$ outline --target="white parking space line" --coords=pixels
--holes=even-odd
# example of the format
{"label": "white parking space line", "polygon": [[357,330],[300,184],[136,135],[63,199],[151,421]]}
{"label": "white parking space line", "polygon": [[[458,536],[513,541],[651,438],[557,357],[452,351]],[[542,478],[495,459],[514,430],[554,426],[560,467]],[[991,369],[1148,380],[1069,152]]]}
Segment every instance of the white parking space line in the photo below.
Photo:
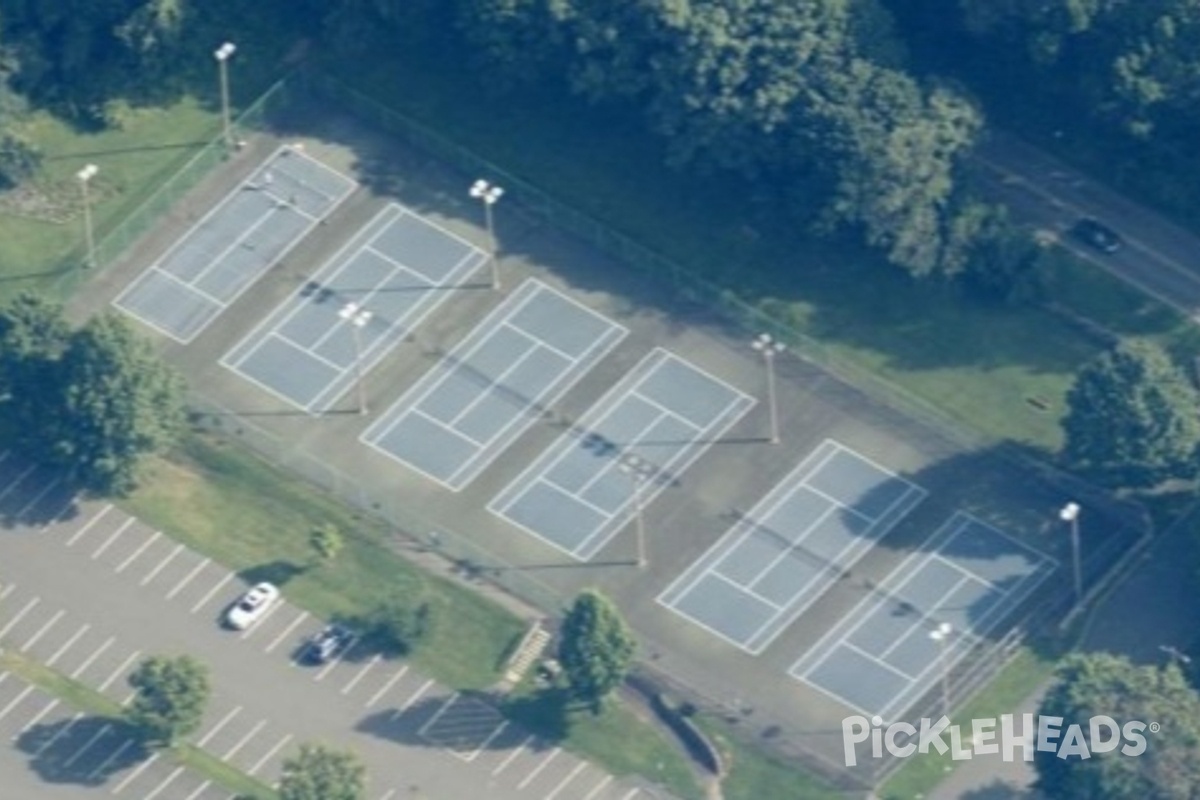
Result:
{"label": "white parking space line", "polygon": [[534,739],[534,735],[530,735],[519,745],[498,765],[492,770],[491,775],[496,776],[506,769],[520,754],[524,752],[529,744]]}
{"label": "white parking space line", "polygon": [[135,651],[116,669],[110,675],[98,688],[99,692],[104,692],[122,673],[126,671],[133,661],[141,655],[140,651]]}
{"label": "white parking space line", "polygon": [[641,791],[637,788],[635,788],[621,798],[621,800],[631,800]]}
{"label": "white parking space line", "polygon": [[65,762],[64,766],[69,767],[77,761],[89,748],[112,728],[112,724],[105,724],[80,748]]}
{"label": "white parking space line", "polygon": [[422,696],[434,685],[434,681],[431,679],[425,682],[422,686],[417,689],[402,706],[393,712],[391,719],[394,720],[405,712]]}
{"label": "white parking space line", "polygon": [[170,773],[166,779],[147,795],[142,800],[151,800],[155,797],[172,782],[184,771],[184,767],[180,766]]}
{"label": "white parking space line", "polygon": [[134,740],[130,738],[124,741],[112,754],[94,769],[86,778],[90,781],[94,779],[105,771],[108,766],[123,754],[125,750],[134,744]]}
{"label": "white parking space line", "polygon": [[172,599],[197,575],[210,563],[210,559],[205,558],[186,576],[167,594],[166,599]]}
{"label": "white parking space line", "polygon": [[149,758],[144,761],[131,773],[112,790],[112,794],[118,794],[138,777],[147,769],[159,759],[161,753],[155,752]]}
{"label": "white parking space line", "polygon": [[23,472],[2,491],[0,491],[0,499],[7,497],[14,488],[22,482],[29,475],[36,469],[36,465],[32,465]]}
{"label": "white parking space line", "polygon": [[78,667],[67,676],[74,679],[81,674],[109,647],[115,642],[115,637],[110,637],[96,650]]}
{"label": "white parking space line", "polygon": [[396,674],[391,677],[383,687],[379,690],[364,704],[364,708],[369,708],[377,703],[380,698],[398,681],[405,675],[408,670],[408,666],[404,665],[398,670]]}
{"label": "white parking space line", "polygon": [[475,749],[467,752],[461,752],[457,750],[452,750],[454,755],[464,761],[468,762],[472,762],[487,748],[489,744],[507,728],[508,721],[501,721],[485,739],[482,743],[478,745]]}
{"label": "white parking space line", "polygon": [[379,654],[375,654],[353,679],[350,680],[341,690],[341,695],[347,695],[354,687],[366,674],[366,673],[383,659]]}
{"label": "white parking space line", "polygon": [[203,606],[223,587],[233,579],[233,573],[228,573],[224,578],[211,588],[206,595],[191,608],[190,613],[195,614]]}
{"label": "white parking space line", "polygon": [[85,716],[81,711],[74,715],[57,733],[39,747],[34,753],[34,758],[40,758],[56,741],[69,732],[72,727],[81,719]]}
{"label": "white parking space line", "polygon": [[283,602],[276,602],[266,610],[261,618],[240,634],[239,640],[246,640],[265,625],[268,619],[272,617],[283,606]]}
{"label": "white parking space line", "polygon": [[418,735],[424,738],[428,730],[437,723],[437,722],[449,708],[453,705],[460,695],[458,692],[454,692],[435,713],[418,731]]}
{"label": "white parking space line", "polygon": [[602,779],[582,800],[592,800],[605,788],[611,783],[613,779],[611,775],[605,775]]}
{"label": "white parking space line", "polygon": [[386,793],[379,798],[379,800],[389,800],[395,795],[396,789],[389,789]]}
{"label": "white parking space line", "polygon": [[234,755],[260,731],[266,724],[266,720],[264,719],[258,722],[243,738],[220,758],[226,762]]}
{"label": "white parking space line", "polygon": [[77,499],[77,495],[68,495],[62,505],[39,527],[39,531],[44,532],[48,530],[53,523],[63,520],[66,512],[70,509]]}
{"label": "white parking space line", "polygon": [[63,654],[71,647],[90,629],[90,624],[84,623],[79,630],[64,643],[45,663],[45,667],[52,667]]}
{"label": "white parking space line", "polygon": [[152,581],[170,561],[171,561],[184,549],[182,544],[177,544],[175,548],[149,573],[142,578],[139,585],[144,587]]}
{"label": "white parking space line", "polygon": [[83,536],[103,517],[113,508],[113,504],[107,504],[102,508],[65,542],[66,547],[71,547]]}
{"label": "white parking space line", "polygon": [[211,780],[206,780],[184,800],[194,800],[205,791],[206,791],[211,784]]}
{"label": "white parking space line", "polygon": [[50,492],[59,485],[62,479],[56,478],[51,481],[24,506],[17,512],[16,517],[18,519],[22,518],[30,511]]}
{"label": "white parking space line", "polygon": [[15,741],[23,735],[35,725],[59,704],[59,700],[53,697],[48,703],[15,734],[11,737]]}
{"label": "white parking space line", "polygon": [[60,609],[36,633],[19,648],[22,651],[27,651],[55,624],[65,615],[65,611]]}
{"label": "white parking space line", "polygon": [[359,636],[353,636],[340,653],[334,658],[315,676],[314,681],[322,681],[336,666],[344,660],[346,655],[356,646],[359,640]]}
{"label": "white parking space line", "polygon": [[235,716],[242,710],[242,706],[239,705],[231,711],[202,737],[197,743],[197,747],[203,748],[212,738],[220,730]]}
{"label": "white parking space line", "polygon": [[133,690],[118,704],[123,708],[127,707],[130,705],[137,695],[137,690]]}
{"label": "white parking space line", "polygon": [[266,647],[264,653],[270,653],[287,637],[295,630],[295,628],[308,618],[308,612],[302,611],[293,622]]}
{"label": "white parking space line", "polygon": [[581,760],[577,765],[549,794],[545,796],[544,800],[552,800],[572,781],[587,767],[587,762]]}
{"label": "white parking space line", "polygon": [[123,532],[133,524],[135,520],[133,518],[129,518],[110,535],[108,539],[97,548],[91,555],[92,560],[96,560]]}
{"label": "white parking space line", "polygon": [[544,760],[527,775],[518,785],[517,789],[525,789],[561,752],[561,747],[555,747]]}
{"label": "white parking space line", "polygon": [[253,776],[261,768],[293,738],[291,733],[284,735],[274,746],[251,767],[247,774]]}
{"label": "white parking space line", "polygon": [[35,690],[35,686],[30,684],[0,711],[0,719],[2,719],[9,713],[22,701],[31,693]]}
{"label": "white parking space line", "polygon": [[161,532],[156,531],[143,543],[114,570],[118,574],[122,572],[161,536]]}
{"label": "white parking space line", "polygon": [[40,598],[34,597],[14,616],[4,628],[0,630],[0,639],[7,635],[11,629],[17,625],[24,616],[27,613],[40,602]]}
{"label": "white parking space line", "polygon": [[11,592],[15,590],[16,585],[11,583],[6,586],[0,592],[0,601],[3,601]]}

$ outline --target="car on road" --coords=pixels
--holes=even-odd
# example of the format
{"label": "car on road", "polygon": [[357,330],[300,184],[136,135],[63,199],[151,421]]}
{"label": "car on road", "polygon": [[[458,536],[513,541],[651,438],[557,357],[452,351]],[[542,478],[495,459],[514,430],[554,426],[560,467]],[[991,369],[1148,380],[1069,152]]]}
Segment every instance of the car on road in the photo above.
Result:
{"label": "car on road", "polygon": [[263,617],[274,603],[279,599],[280,593],[279,589],[271,583],[261,582],[244,593],[228,610],[225,621],[229,627],[238,630],[245,630]]}
{"label": "car on road", "polygon": [[1093,218],[1083,218],[1076,222],[1072,229],[1073,236],[1078,240],[1096,249],[1109,254],[1116,252],[1121,246],[1121,238],[1113,229]]}
{"label": "car on road", "polygon": [[302,650],[300,655],[302,661],[312,664],[324,664],[335,658],[347,649],[354,637],[353,633],[346,627],[336,624],[330,624],[309,638]]}

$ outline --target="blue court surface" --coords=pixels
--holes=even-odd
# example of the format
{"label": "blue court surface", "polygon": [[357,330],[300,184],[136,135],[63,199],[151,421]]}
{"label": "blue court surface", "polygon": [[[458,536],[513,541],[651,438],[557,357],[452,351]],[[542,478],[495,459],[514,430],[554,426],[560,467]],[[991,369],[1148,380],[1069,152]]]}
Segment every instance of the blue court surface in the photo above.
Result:
{"label": "blue court surface", "polygon": [[626,329],[535,279],[528,279],[361,435],[362,442],[457,492],[475,478],[628,333]]}
{"label": "blue court surface", "polygon": [[725,640],[755,655],[761,652],[926,496],[925,490],[832,440],[826,440],[660,595],[659,602]]}
{"label": "blue court surface", "polygon": [[[486,261],[486,255],[472,245],[395,204],[389,204],[304,285],[280,305],[262,323],[222,358],[221,363],[274,395],[303,410],[316,414],[330,410],[357,378],[374,367],[425,318],[453,294],[447,290],[463,284],[466,278]],[[365,325],[357,329],[339,314],[351,302],[371,316]]]}
{"label": "blue court surface", "polygon": [[[1026,600],[1030,593],[1056,569],[1056,561],[965,513],[959,512],[944,524],[919,551],[911,555],[789,669],[790,674],[868,716],[878,715],[888,722],[899,718],[977,643]],[[948,639],[940,644],[929,635],[945,622],[952,627]]]}
{"label": "blue court surface", "polygon": [[[489,504],[489,510],[580,561],[590,559],[630,520],[637,502],[647,504],[671,483],[754,404],[753,399],[699,368],[660,348],[650,353],[585,413],[574,428],[566,432]],[[621,469],[636,465],[646,484],[638,489],[634,475]]]}
{"label": "blue court surface", "polygon": [[285,146],[277,151],[202,218],[155,263],[134,280],[114,301],[116,307],[182,344],[191,341],[350,194],[358,184],[293,147]]}

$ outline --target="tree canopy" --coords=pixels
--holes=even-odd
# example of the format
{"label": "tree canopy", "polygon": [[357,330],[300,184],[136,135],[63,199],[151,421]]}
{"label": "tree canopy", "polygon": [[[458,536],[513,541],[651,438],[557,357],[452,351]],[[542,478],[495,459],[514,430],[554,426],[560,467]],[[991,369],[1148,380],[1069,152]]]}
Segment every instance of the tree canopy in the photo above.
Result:
{"label": "tree canopy", "polygon": [[610,600],[594,590],[586,590],[579,594],[562,622],[558,656],[573,699],[599,711],[606,697],[622,683],[631,663],[635,650],[635,641],[625,621]]}
{"label": "tree canopy", "polygon": [[284,761],[278,792],[279,800],[363,800],[366,795],[366,778],[365,767],[354,753],[332,749],[320,744],[306,743],[301,745],[298,754]]}
{"label": "tree canopy", "polygon": [[126,712],[127,721],[140,731],[147,743],[169,746],[198,729],[211,693],[207,668],[191,656],[184,655],[176,657],[155,656],[143,660],[127,680],[136,693]]}

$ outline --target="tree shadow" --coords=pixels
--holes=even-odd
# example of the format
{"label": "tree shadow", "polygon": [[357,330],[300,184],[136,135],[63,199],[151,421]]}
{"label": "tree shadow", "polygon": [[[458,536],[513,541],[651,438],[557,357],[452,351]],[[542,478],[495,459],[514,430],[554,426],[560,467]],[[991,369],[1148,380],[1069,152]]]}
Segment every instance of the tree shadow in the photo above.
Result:
{"label": "tree shadow", "polygon": [[297,564],[291,561],[281,559],[247,568],[238,573],[238,577],[250,585],[267,582],[281,588],[310,569],[312,565],[306,564]]}
{"label": "tree shadow", "polygon": [[47,783],[69,783],[87,786],[102,786],[110,777],[145,760],[150,754],[135,728],[123,720],[97,716],[37,724],[23,731],[16,739],[16,749],[31,756],[30,767]]}
{"label": "tree shadow", "polygon": [[1015,787],[1000,780],[996,780],[985,786],[965,791],[959,796],[961,800],[1040,800],[1040,796],[1037,790]]}

